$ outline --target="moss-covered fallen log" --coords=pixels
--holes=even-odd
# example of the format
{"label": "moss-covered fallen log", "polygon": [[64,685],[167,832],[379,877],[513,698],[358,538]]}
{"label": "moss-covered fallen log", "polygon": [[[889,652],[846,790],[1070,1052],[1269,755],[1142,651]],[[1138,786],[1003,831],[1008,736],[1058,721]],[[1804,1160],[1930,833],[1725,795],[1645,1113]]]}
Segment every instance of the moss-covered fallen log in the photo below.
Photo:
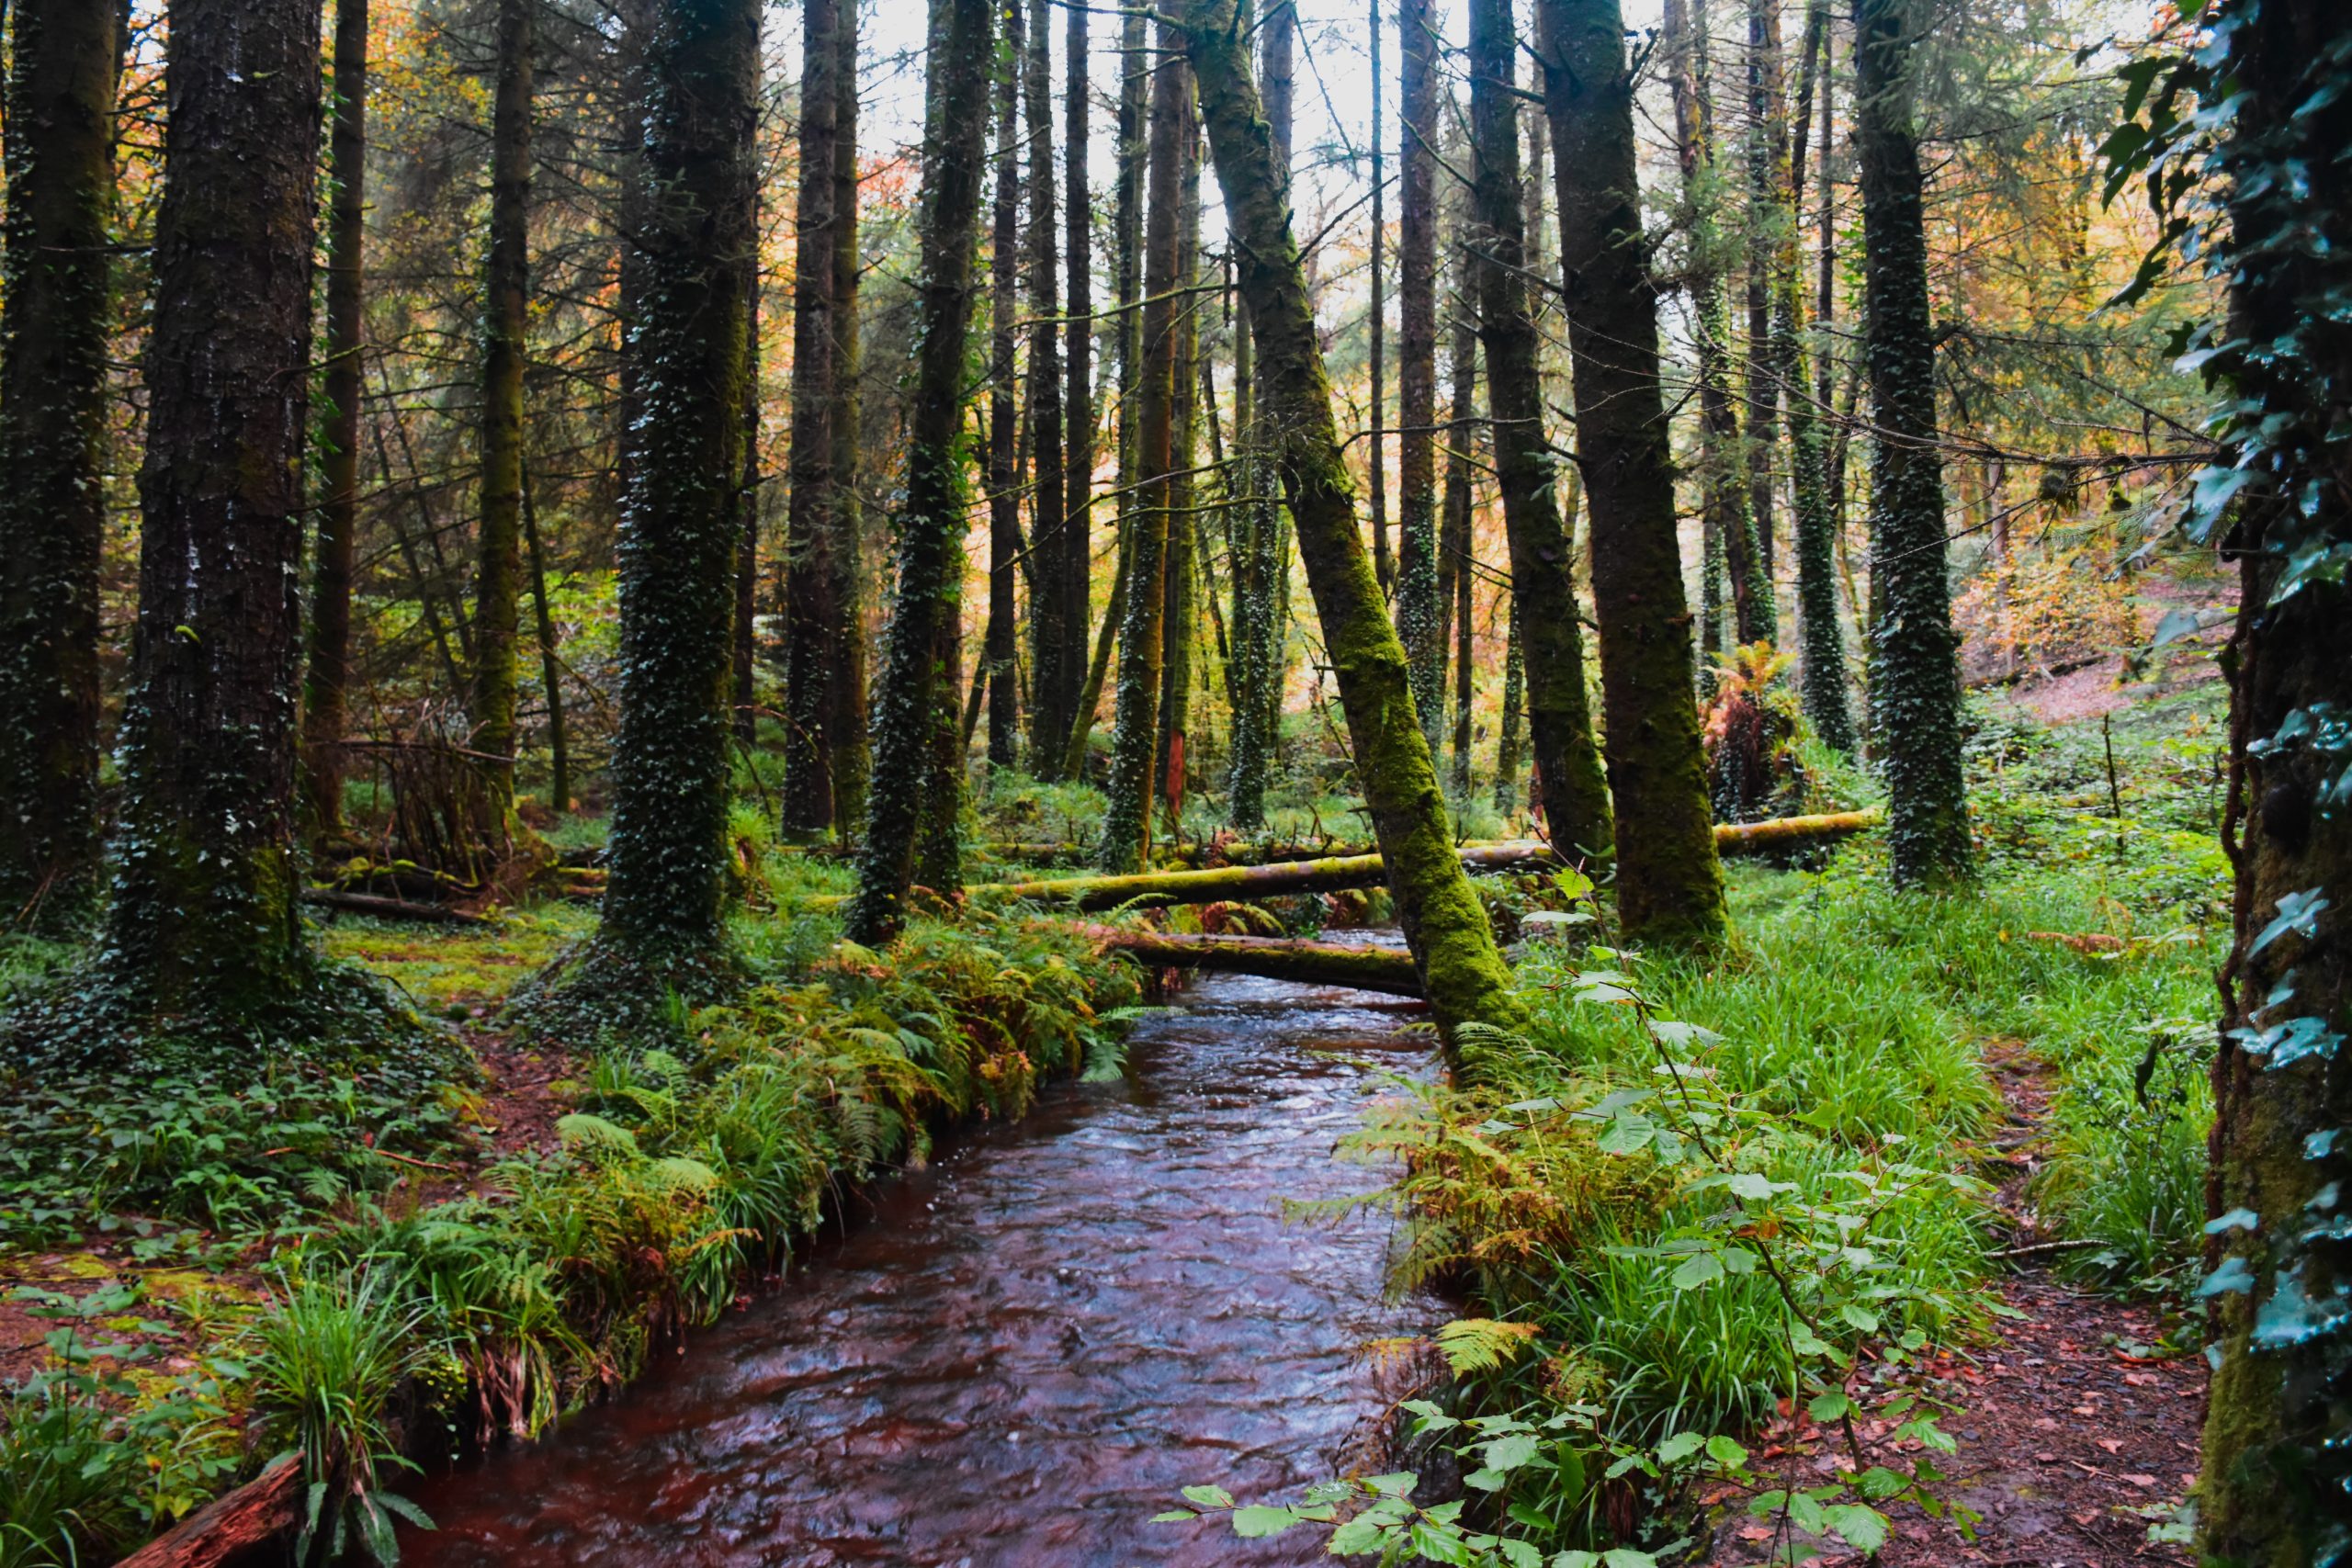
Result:
{"label": "moss-covered fallen log", "polygon": [[1858,811],[1777,818],[1747,823],[1719,823],[1713,828],[1718,855],[1768,852],[1805,843],[1839,839],[1881,824],[1883,813],[1875,808]]}
{"label": "moss-covered fallen log", "polygon": [[1312,986],[1335,986],[1418,998],[1424,996],[1422,982],[1408,952],[1404,949],[1277,938],[1172,933],[1139,929],[1089,926],[1080,928],[1106,950],[1125,953],[1148,967],[1196,969],[1249,975]]}
{"label": "moss-covered fallen log", "polygon": [[[967,890],[973,898],[1074,902],[1080,910],[1102,911],[1138,903],[1145,907],[1219,902],[1253,902],[1263,898],[1375,886],[1385,880],[1383,856],[1373,853],[1257,865],[1102,876],[1060,878],[977,886]],[[1551,847],[1538,840],[1522,840],[1479,846],[1464,846],[1458,853],[1465,870],[1490,871],[1552,860]]]}

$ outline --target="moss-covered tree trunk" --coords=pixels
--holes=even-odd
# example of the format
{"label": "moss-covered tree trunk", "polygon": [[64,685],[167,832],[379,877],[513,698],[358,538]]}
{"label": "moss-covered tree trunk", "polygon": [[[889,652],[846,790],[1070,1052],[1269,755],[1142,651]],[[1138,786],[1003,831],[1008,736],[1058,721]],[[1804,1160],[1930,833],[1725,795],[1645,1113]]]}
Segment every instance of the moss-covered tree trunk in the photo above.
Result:
{"label": "moss-covered tree trunk", "polygon": [[1937,886],[1967,879],[1973,866],[1961,752],[1958,642],[1951,622],[1935,380],[1935,341],[1924,224],[1924,183],[1919,158],[1911,66],[1918,52],[1920,14],[1909,0],[1859,0],[1856,12],[1857,131],[1864,222],[1866,343],[1874,412],[1871,496],[1874,592],[1884,603],[1872,628],[1871,709],[1888,788],[1892,870],[1899,886]]}
{"label": "moss-covered tree trunk", "polygon": [[326,263],[324,412],[321,423],[319,519],[313,556],[303,704],[301,792],[304,821],[322,839],[340,833],[346,761],[342,746],[350,722],[345,689],[349,678],[351,604],[356,542],[364,293],[368,0],[337,0],[333,59],[330,209]]}
{"label": "moss-covered tree trunk", "polygon": [[2352,16],[2324,0],[2227,0],[2207,16],[2227,52],[2217,71],[2234,89],[2218,162],[2230,191],[2223,264],[2231,282],[2229,319],[2213,335],[2231,418],[2221,468],[2249,487],[2225,546],[2241,564],[2239,619],[2228,658],[2232,689],[2230,787],[2222,833],[2236,865],[2233,952],[2224,967],[2222,1036],[2214,1067],[2210,1298],[2220,1358],[2211,1389],[2199,1498],[2201,1562],[2263,1568],[2342,1561],[2352,1545],[2352,816],[2345,784],[2352,755],[2352,599],[2335,567],[2352,552],[2352,339],[2340,312],[2352,276],[2352,180],[2340,152],[2352,140],[2352,105],[2335,93],[2352,51]]}
{"label": "moss-covered tree trunk", "polygon": [[[1017,369],[1019,164],[1017,152],[1019,75],[1008,58],[1000,64],[997,84],[997,132],[992,248],[989,428],[989,600],[984,648],[988,690],[989,759],[998,766],[1013,766],[1019,755],[1020,691],[1017,660],[1018,618],[1015,598],[1022,542],[1019,516],[1015,379]],[[1022,35],[1020,0],[1006,0],[1002,14],[1002,36],[1014,39]]]}
{"label": "moss-covered tree trunk", "polygon": [[791,384],[786,541],[785,779],[780,826],[792,837],[815,837],[834,827],[833,744],[830,664],[839,652],[844,611],[836,602],[834,423],[837,417],[834,343],[840,313],[835,301],[836,191],[833,175],[839,130],[839,30],[846,0],[804,0],[802,67],[798,125],[799,179],[795,214],[794,354]]}
{"label": "moss-covered tree trunk", "polygon": [[26,919],[57,931],[80,923],[95,901],[101,875],[97,786],[100,755],[99,570],[103,535],[107,356],[112,292],[107,225],[114,200],[114,108],[119,41],[115,6],[94,0],[17,0],[12,70],[6,85],[6,287],[0,287],[0,930]]}
{"label": "moss-covered tree trunk", "polygon": [[524,387],[528,300],[527,219],[531,168],[534,17],[537,0],[499,0],[488,249],[484,276],[479,549],[469,707],[473,748],[493,760],[482,765],[491,809],[503,818],[479,825],[494,840],[513,806],[523,542]]}
{"label": "moss-covered tree trunk", "polygon": [[1436,374],[1436,226],[1434,141],[1438,134],[1438,55],[1441,44],[1429,0],[1403,0],[1398,15],[1401,72],[1398,396],[1399,521],[1396,622],[1408,656],[1416,708],[1434,756],[1444,734],[1446,653],[1441,604],[1435,464]]}
{"label": "moss-covered tree trunk", "polygon": [[149,406],[141,502],[139,611],[123,738],[124,790],[116,883],[101,970],[156,1011],[234,1021],[262,1017],[295,999],[311,965],[299,915],[300,874],[294,852],[294,761],[301,450],[306,425],[320,97],[318,0],[181,0],[173,10],[165,180],[153,249],[154,304],[146,369]]}
{"label": "moss-covered tree trunk", "polygon": [[1414,713],[1404,657],[1361,539],[1302,265],[1291,227],[1287,187],[1250,73],[1232,0],[1194,0],[1187,8],[1184,42],[1199,80],[1202,106],[1258,349],[1261,414],[1274,434],[1274,451],[1348,724],[1357,773],[1388,872],[1388,885],[1439,1026],[1450,1037],[1467,1021],[1513,1026],[1523,1019],[1487,920],[1451,848],[1447,817],[1429,750]]}
{"label": "moss-covered tree trunk", "polygon": [[1084,649],[1086,626],[1071,624],[1069,598],[1069,556],[1076,545],[1066,529],[1059,268],[1050,69],[1051,5],[1032,6],[1023,76],[1028,156],[1026,260],[1029,318],[1028,399],[1031,514],[1029,542],[1038,591],[1031,601],[1032,753],[1038,758],[1059,758],[1071,723],[1075,694],[1073,646]]}
{"label": "moss-covered tree trunk", "polygon": [[1158,715],[1166,654],[1167,543],[1170,528],[1177,279],[1182,250],[1182,148],[1192,86],[1188,71],[1170,58],[1182,47],[1164,22],[1158,40],[1161,62],[1152,75],[1148,137],[1148,209],[1143,260],[1140,364],[1133,392],[1136,407],[1136,492],[1129,525],[1129,582],[1121,633],[1107,807],[1098,858],[1102,871],[1113,874],[1136,871],[1148,841],[1155,784]]}
{"label": "moss-covered tree trunk", "polygon": [[1556,469],[1546,432],[1538,359],[1539,341],[1526,301],[1525,221],[1520,176],[1519,105],[1514,78],[1518,42],[1510,0],[1472,0],[1470,38],[1476,225],[1470,243],[1482,254],[1476,278],[1497,477],[1510,547],[1513,594],[1520,607],[1530,739],[1548,830],[1557,843],[1605,859],[1612,840],[1608,789],[1593,737],[1586,689],[1582,631],[1572,582],[1568,536],[1559,512]]}
{"label": "moss-covered tree trunk", "polygon": [[1678,545],[1667,420],[1659,385],[1656,299],[1642,250],[1630,73],[1618,0],[1538,0],[1539,51],[1553,137],[1580,465],[1589,508],[1591,574],[1600,629],[1607,770],[1615,808],[1620,920],[1633,939],[1704,944],[1721,938],[1725,918],[1691,678],[1692,646]]}
{"label": "moss-covered tree trunk", "polygon": [[610,871],[597,942],[654,985],[700,990],[723,951],[732,586],[740,538],[734,498],[742,462],[742,381],[749,372],[751,303],[742,255],[754,240],[748,118],[756,111],[760,9],[755,0],[665,0],[647,47],[643,214],[635,239],[643,289],[629,345],[639,393],[619,537],[619,727],[613,750]]}
{"label": "moss-covered tree trunk", "polygon": [[[915,377],[909,411],[907,490],[899,526],[894,610],[884,640],[875,735],[876,774],[883,780],[934,779],[940,690],[955,678],[941,663],[955,647],[946,628],[959,618],[967,486],[960,442],[968,332],[977,287],[974,260],[988,130],[991,29],[991,0],[933,0],[920,217]],[[912,877],[925,799],[939,795],[917,787],[874,790],[846,927],[854,938],[870,944],[887,941],[899,930]]]}

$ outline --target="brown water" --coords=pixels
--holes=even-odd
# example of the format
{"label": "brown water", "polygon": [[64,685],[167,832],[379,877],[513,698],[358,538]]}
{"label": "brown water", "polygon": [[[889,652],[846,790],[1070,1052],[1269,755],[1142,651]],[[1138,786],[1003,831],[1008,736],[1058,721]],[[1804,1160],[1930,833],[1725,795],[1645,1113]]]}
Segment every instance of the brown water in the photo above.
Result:
{"label": "brown water", "polygon": [[1269,1500],[1332,1473],[1384,1407],[1357,1348],[1373,1337],[1427,1330],[1442,1314],[1430,1300],[1384,1303],[1381,1281],[1394,1222],[1378,1213],[1308,1225],[1283,1219],[1281,1200],[1336,1197],[1376,1186],[1380,1173],[1334,1158],[1334,1145],[1394,1075],[1431,1071],[1430,1036],[1397,1032],[1415,1010],[1371,995],[1220,976],[1182,994],[1182,1010],[1136,1026],[1125,1083],[1057,1087],[1021,1122],[957,1140],[927,1169],[886,1185],[846,1235],[823,1242],[780,1292],[705,1331],[614,1403],[573,1417],[545,1441],[436,1478],[414,1495],[441,1529],[410,1536],[406,1562],[432,1565],[560,1563],[566,1568],[718,1568],[863,1563],[1098,1565],[1327,1562],[1307,1528],[1254,1548],[1218,1528],[1149,1524],[1187,1483],[1217,1482],[1245,1500]]}

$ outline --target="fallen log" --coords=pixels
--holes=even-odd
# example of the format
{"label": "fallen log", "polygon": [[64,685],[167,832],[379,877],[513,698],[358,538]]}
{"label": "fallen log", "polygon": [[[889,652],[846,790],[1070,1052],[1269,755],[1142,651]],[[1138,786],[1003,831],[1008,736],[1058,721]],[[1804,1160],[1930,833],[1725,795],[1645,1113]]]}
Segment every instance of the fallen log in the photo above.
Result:
{"label": "fallen log", "polygon": [[481,917],[440,905],[421,903],[387,897],[322,888],[306,890],[301,897],[304,903],[337,911],[400,920],[482,928],[492,923]]}
{"label": "fallen log", "polygon": [[1770,852],[1815,840],[1839,839],[1878,825],[1883,819],[1883,812],[1873,808],[1858,811],[1776,818],[1747,823],[1721,823],[1713,828],[1718,854],[1725,856]]}
{"label": "fallen log", "polygon": [[119,1562],[116,1568],[218,1568],[295,1526],[299,1521],[304,1493],[299,1457],[288,1453],[269,1463],[254,1480],[212,1501],[156,1540]]}
{"label": "fallen log", "polygon": [[[1375,886],[1385,879],[1384,862],[1378,853],[1259,865],[1106,876],[1047,879],[1019,883],[978,885],[967,889],[967,897],[1072,902],[1081,911],[1099,912],[1135,904],[1144,907],[1218,902],[1254,902],[1262,898]],[[1460,852],[1464,869],[1486,872],[1552,861],[1552,848],[1537,840],[1519,840],[1464,848]]]}
{"label": "fallen log", "polygon": [[1125,953],[1149,968],[1185,968],[1249,975],[1312,986],[1340,987],[1418,998],[1423,995],[1421,980],[1408,952],[1396,948],[1262,937],[1184,934],[1086,924],[1078,929],[1105,950]]}

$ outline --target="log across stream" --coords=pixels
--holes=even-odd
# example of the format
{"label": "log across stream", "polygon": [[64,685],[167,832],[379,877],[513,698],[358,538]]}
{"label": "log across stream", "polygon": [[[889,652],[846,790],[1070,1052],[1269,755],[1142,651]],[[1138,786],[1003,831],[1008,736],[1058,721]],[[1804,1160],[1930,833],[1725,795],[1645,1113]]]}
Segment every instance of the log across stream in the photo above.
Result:
{"label": "log across stream", "polygon": [[1431,1298],[1384,1299],[1383,1278],[1396,1221],[1363,1211],[1338,1224],[1286,1222],[1282,1201],[1337,1197],[1377,1187],[1384,1173],[1334,1158],[1334,1145],[1397,1076],[1434,1071],[1431,1037],[1404,1031],[1418,1007],[1363,992],[1215,975],[1135,1029],[1125,1082],[1055,1088],[1023,1122],[946,1142],[931,1168],[884,1186],[842,1232],[817,1243],[783,1288],[703,1332],[614,1403],[571,1418],[546,1439],[407,1487],[442,1529],[402,1534],[411,1566],[561,1563],[566,1568],[722,1568],[861,1563],[1016,1566],[1328,1562],[1309,1530],[1252,1545],[1217,1529],[1149,1524],[1183,1484],[1209,1481],[1262,1500],[1340,1470],[1395,1394],[1358,1353],[1376,1337],[1428,1332],[1447,1314]]}

